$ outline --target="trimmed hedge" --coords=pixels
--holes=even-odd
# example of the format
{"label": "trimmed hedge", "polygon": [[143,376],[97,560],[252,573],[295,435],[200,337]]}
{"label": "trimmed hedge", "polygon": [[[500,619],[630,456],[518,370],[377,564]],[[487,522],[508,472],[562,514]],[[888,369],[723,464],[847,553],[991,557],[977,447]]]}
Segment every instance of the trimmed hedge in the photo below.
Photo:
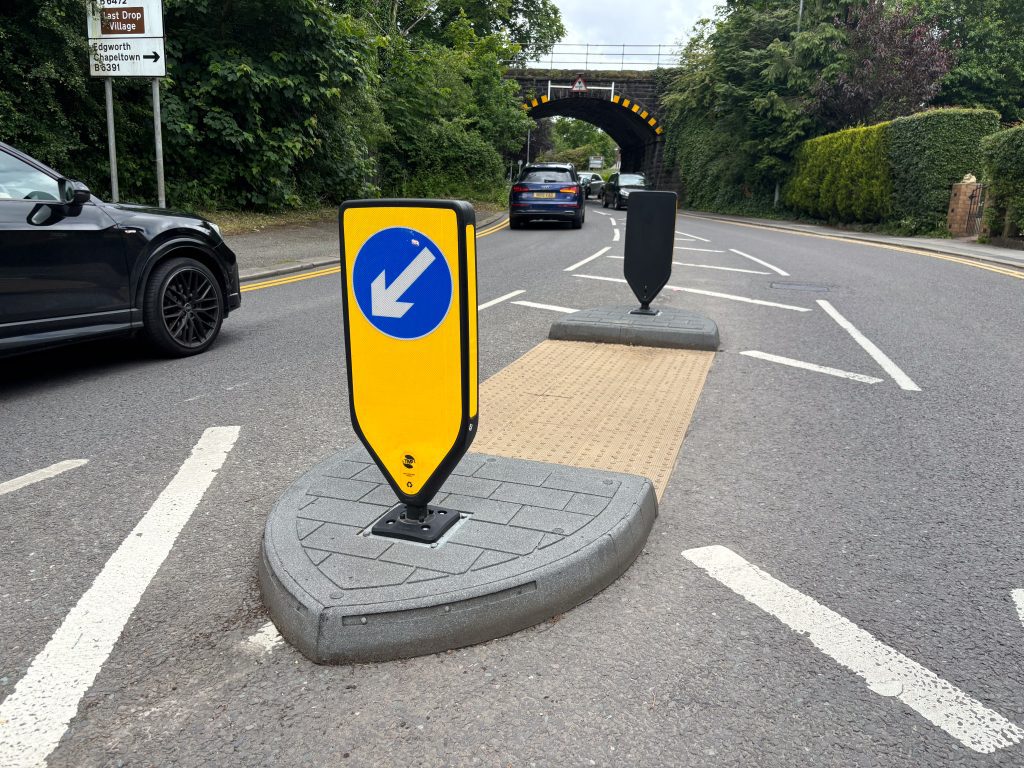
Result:
{"label": "trimmed hedge", "polygon": [[982,150],[985,171],[984,176],[989,185],[988,222],[994,236],[1015,235],[1014,230],[1024,231],[1024,124],[985,138],[982,142]]}
{"label": "trimmed hedge", "polygon": [[892,121],[888,133],[889,152],[893,185],[893,201],[892,220],[906,230],[914,233],[945,230],[951,186],[969,173],[980,176],[982,169],[981,139],[1000,130],[1000,115],[993,110],[952,108],[931,110]]}
{"label": "trimmed hedge", "polygon": [[887,137],[888,122],[873,126],[848,129],[804,142],[797,152],[795,173],[787,187],[786,200],[791,207],[819,218],[849,222],[879,222],[889,216],[893,191],[889,168]]}
{"label": "trimmed hedge", "polygon": [[796,211],[831,221],[871,223],[890,221],[909,233],[935,232],[945,228],[951,185],[968,173],[981,174],[981,139],[999,130],[999,115],[991,110],[953,108],[932,110],[872,126],[848,129],[804,142],[798,150],[796,169],[787,186],[786,201]]}

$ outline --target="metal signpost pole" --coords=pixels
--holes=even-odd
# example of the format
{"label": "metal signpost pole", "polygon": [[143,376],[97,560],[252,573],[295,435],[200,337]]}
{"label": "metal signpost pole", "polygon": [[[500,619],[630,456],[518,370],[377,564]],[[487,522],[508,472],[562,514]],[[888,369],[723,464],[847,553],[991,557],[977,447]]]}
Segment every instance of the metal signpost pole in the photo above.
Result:
{"label": "metal signpost pole", "polygon": [[152,78],[152,90],[154,125],[158,204],[158,208],[166,208],[165,185],[163,159],[160,100],[160,78]]}
{"label": "metal signpost pole", "polygon": [[111,181],[111,196],[114,203],[119,202],[118,176],[116,154],[115,128],[113,108],[112,85],[112,78],[106,77],[104,83],[108,138],[108,147]]}

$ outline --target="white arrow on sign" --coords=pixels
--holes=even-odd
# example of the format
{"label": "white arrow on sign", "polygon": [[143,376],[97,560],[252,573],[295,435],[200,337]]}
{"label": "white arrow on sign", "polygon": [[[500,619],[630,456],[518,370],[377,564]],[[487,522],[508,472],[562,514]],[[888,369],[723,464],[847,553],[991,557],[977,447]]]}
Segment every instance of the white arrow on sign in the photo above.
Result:
{"label": "white arrow on sign", "polygon": [[435,260],[434,255],[425,247],[390,285],[386,287],[386,274],[383,270],[371,284],[371,314],[378,317],[401,318],[412,308],[413,303],[398,301],[401,297],[430,266]]}

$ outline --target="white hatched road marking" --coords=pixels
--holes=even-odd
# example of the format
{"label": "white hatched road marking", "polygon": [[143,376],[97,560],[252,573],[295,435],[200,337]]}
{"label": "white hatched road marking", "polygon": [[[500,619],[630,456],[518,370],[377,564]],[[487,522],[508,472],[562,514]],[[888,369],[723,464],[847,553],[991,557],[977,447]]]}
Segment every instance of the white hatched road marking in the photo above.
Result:
{"label": "white hatched road marking", "polygon": [[612,226],[615,227],[617,226],[617,220],[613,217],[611,217],[610,220]]}
{"label": "white hatched road marking", "polygon": [[696,235],[695,235],[676,230],[676,234],[688,238],[692,238],[692,239],[707,243],[711,241],[707,239]]}
{"label": "white hatched road marking", "polygon": [[511,303],[521,306],[563,313],[576,313],[578,310],[570,308],[527,301],[515,301]]}
{"label": "white hatched road marking", "polygon": [[611,247],[609,246],[602,249],[596,253],[564,269],[563,271],[571,272],[584,265],[600,257],[609,251]]}
{"label": "white hatched road marking", "polygon": [[741,355],[776,363],[792,367],[870,384],[882,383],[883,379],[850,372],[834,368],[822,366],[794,359],[757,351],[741,351]]}
{"label": "white hatched road marking", "polygon": [[525,293],[525,290],[517,290],[509,293],[486,302],[478,306],[478,311],[489,308],[521,294]]}
{"label": "white hatched road marking", "polygon": [[700,252],[713,253],[723,253],[726,251],[715,249],[708,249],[692,247],[680,246],[675,246],[674,249],[679,250]]}
{"label": "white hatched road marking", "polygon": [[55,477],[65,472],[83,466],[89,462],[85,459],[74,459],[59,462],[44,468],[4,482],[0,483],[0,496],[4,495],[41,481]]}
{"label": "white hatched road marking", "polygon": [[989,753],[1024,741],[1024,730],[924,667],[877,640],[867,632],[837,613],[773,577],[724,546],[710,546],[684,551],[683,556],[740,596],[771,615],[796,632],[805,635],[822,652],[866,681],[870,690],[880,695],[895,697],[972,750],[982,753]]}
{"label": "white hatched road marking", "polygon": [[673,265],[718,270],[750,274],[763,275],[771,274],[768,272],[735,268],[681,262],[673,261]]}
{"label": "white hatched road marking", "polygon": [[730,249],[731,252],[748,259],[769,269],[782,276],[790,277],[789,273],[786,272],[779,268],[774,266],[771,264],[760,259],[735,249]]}
{"label": "white hatched road marking", "polygon": [[817,300],[818,304],[870,355],[901,388],[907,391],[921,391],[920,387],[871,341],[865,336],[848,320],[842,315],[826,300]]}
{"label": "white hatched road marking", "polygon": [[1017,612],[1022,624],[1024,624],[1024,589],[1015,589],[1011,594],[1016,604]]}
{"label": "white hatched road marking", "polygon": [[76,713],[82,696],[87,692],[114,647],[124,627],[149,584],[168,555],[176,539],[215,478],[238,437],[239,426],[208,428],[172,480],[123,542],[32,663],[11,694],[0,705],[0,766],[15,768],[43,765],[66,731]]}
{"label": "white hatched road marking", "polygon": [[[758,305],[784,309],[801,312],[811,312],[812,309],[783,304],[716,292],[666,285],[664,289],[680,292],[685,292],[736,301]],[[628,283],[625,279],[601,276],[576,274],[577,277],[603,281],[621,283]]]}
{"label": "white hatched road marking", "polygon": [[613,242],[618,242],[620,239],[620,230],[617,228],[613,230]]}

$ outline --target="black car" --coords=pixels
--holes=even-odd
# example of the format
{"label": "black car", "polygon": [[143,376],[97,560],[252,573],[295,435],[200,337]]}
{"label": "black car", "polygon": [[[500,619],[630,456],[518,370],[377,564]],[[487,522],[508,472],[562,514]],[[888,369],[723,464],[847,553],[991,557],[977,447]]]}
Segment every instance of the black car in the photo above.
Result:
{"label": "black car", "polygon": [[586,208],[583,187],[572,164],[536,163],[524,166],[518,179],[511,189],[509,201],[509,227],[515,229],[532,219],[547,219],[568,220],[576,230],[584,225]]}
{"label": "black car", "polygon": [[641,190],[649,188],[644,175],[637,173],[616,173],[611,175],[605,185],[602,195],[602,202],[604,209],[611,205],[616,209],[622,209],[628,206],[628,199],[631,191],[639,189]]}
{"label": "black car", "polygon": [[196,216],[133,205],[106,203],[93,196],[83,183],[64,178],[59,173],[10,146],[0,143],[0,355],[104,336],[141,333],[159,353],[176,358],[206,351],[219,333],[223,319],[241,303],[236,255],[227,247],[214,224]]}

